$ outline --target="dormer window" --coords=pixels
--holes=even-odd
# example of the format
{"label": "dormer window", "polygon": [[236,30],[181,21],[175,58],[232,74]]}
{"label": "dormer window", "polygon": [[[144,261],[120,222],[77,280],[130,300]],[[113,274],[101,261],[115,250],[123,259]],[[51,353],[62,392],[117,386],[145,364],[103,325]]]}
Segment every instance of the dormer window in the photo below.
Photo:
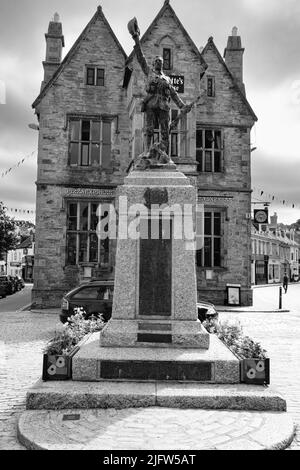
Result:
{"label": "dormer window", "polygon": [[163,69],[166,70],[171,70],[171,49],[169,48],[163,48]]}
{"label": "dormer window", "polygon": [[88,66],[86,70],[86,83],[87,85],[98,86],[104,86],[104,80],[105,70],[102,68]]}

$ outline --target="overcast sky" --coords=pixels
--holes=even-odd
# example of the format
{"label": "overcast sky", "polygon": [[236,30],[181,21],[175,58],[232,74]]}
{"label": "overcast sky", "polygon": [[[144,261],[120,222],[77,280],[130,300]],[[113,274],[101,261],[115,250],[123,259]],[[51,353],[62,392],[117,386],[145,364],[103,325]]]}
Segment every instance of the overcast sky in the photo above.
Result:
{"label": "overcast sky", "polygon": [[[198,47],[204,46],[209,36],[213,36],[216,45],[222,55],[233,26],[238,26],[244,49],[244,79],[248,99],[259,119],[252,132],[252,145],[258,148],[252,154],[252,185],[255,189],[254,196],[263,201],[270,201],[274,195],[276,203],[271,204],[271,212],[277,211],[281,222],[290,223],[300,218],[300,163],[298,142],[300,134],[300,0],[171,0],[171,4],[187,31]],[[98,4],[96,0],[0,0],[0,199],[9,207],[33,210],[35,205],[36,155],[27,159],[2,179],[1,173],[13,166],[37,148],[37,132],[28,128],[28,123],[37,122],[31,105],[38,94],[43,76],[42,62],[45,57],[45,34],[50,20],[56,11],[60,14],[65,38],[64,56],[95,12]],[[132,40],[127,30],[127,22],[135,15],[138,19],[142,35],[162,6],[164,0],[102,0],[101,4],[105,15],[127,54],[132,50]],[[295,209],[290,208],[293,203],[297,205]]]}

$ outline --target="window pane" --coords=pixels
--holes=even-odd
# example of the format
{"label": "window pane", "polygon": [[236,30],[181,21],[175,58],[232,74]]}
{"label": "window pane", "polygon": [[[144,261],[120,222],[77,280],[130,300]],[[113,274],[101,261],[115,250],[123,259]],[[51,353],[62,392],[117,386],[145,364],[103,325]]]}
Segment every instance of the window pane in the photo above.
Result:
{"label": "window pane", "polygon": [[87,84],[90,85],[94,85],[95,83],[95,69],[93,68],[87,68]]}
{"label": "window pane", "polygon": [[81,151],[81,165],[84,166],[88,166],[89,164],[89,144],[82,144]]}
{"label": "window pane", "polygon": [[221,131],[215,131],[215,135],[214,142],[215,149],[221,150]]}
{"label": "window pane", "polygon": [[212,242],[211,238],[205,238],[204,243],[204,266],[209,267],[211,266],[212,262]]}
{"label": "window pane", "polygon": [[219,152],[215,152],[214,155],[214,171],[216,172],[220,172],[221,170],[221,153]]}
{"label": "window pane", "polygon": [[105,240],[101,240],[100,255],[100,264],[103,265],[107,265],[109,261],[109,240],[107,237]]}
{"label": "window pane", "polygon": [[92,144],[91,158],[91,162],[92,166],[98,166],[100,161],[100,145],[98,144]]}
{"label": "window pane", "polygon": [[[178,114],[178,110],[176,110],[172,109],[171,112],[171,121],[173,121],[177,118]],[[174,130],[177,129],[178,129],[178,120],[173,128]]]}
{"label": "window pane", "polygon": [[99,220],[97,215],[97,211],[99,204],[91,204],[91,224],[90,229],[92,230],[96,230]]}
{"label": "window pane", "polygon": [[205,151],[205,166],[204,171],[207,172],[212,172],[212,153],[209,151]]}
{"label": "window pane", "polygon": [[88,203],[86,203],[82,202],[81,204],[80,202],[80,230],[83,231],[87,231],[88,229]]}
{"label": "window pane", "polygon": [[90,139],[90,121],[84,120],[82,122],[82,141],[89,141]]}
{"label": "window pane", "polygon": [[75,265],[76,263],[76,234],[67,234],[67,264],[71,265]]}
{"label": "window pane", "polygon": [[213,144],[213,131],[211,130],[206,130],[205,133],[205,148],[212,148]]}
{"label": "window pane", "polygon": [[203,163],[202,154],[203,154],[202,150],[196,150],[196,159],[198,163],[197,170],[200,172],[204,171],[203,170]]}
{"label": "window pane", "polygon": [[79,141],[80,131],[80,121],[78,120],[70,120],[70,141]]}
{"label": "window pane", "polygon": [[214,238],[214,266],[219,267],[221,266],[221,239],[219,238]]}
{"label": "window pane", "polygon": [[178,134],[172,133],[171,136],[171,156],[178,156]]}
{"label": "window pane", "polygon": [[97,86],[104,86],[104,69],[97,69]]}
{"label": "window pane", "polygon": [[159,133],[158,132],[154,132],[153,141],[154,143],[159,142]]}
{"label": "window pane", "polygon": [[79,237],[79,262],[87,262],[87,239],[88,235],[86,234],[80,234]]}
{"label": "window pane", "polygon": [[108,144],[112,143],[111,142],[111,123],[109,122],[103,122],[103,131],[102,129],[103,134],[102,137],[103,143]]}
{"label": "window pane", "polygon": [[98,260],[98,238],[96,234],[91,234],[90,237],[90,252],[89,261],[92,262],[97,262]]}
{"label": "window pane", "polygon": [[103,122],[102,125],[102,138],[103,142],[102,151],[102,160],[101,164],[103,168],[107,168],[110,166],[111,154],[111,123],[109,122]]}
{"label": "window pane", "polygon": [[216,213],[215,211],[214,216],[214,235],[221,235],[221,213]]}
{"label": "window pane", "polygon": [[203,265],[202,260],[203,249],[199,250],[197,250],[196,253],[196,260],[197,266],[201,266]]}
{"label": "window pane", "polygon": [[196,133],[196,147],[199,148],[203,148],[203,141],[202,134],[202,130],[197,130]]}
{"label": "window pane", "polygon": [[69,203],[68,218],[68,230],[77,230],[77,203],[71,203],[70,205]]}
{"label": "window pane", "polygon": [[69,149],[69,161],[71,166],[77,166],[78,164],[78,160],[79,144],[71,143]]}
{"label": "window pane", "polygon": [[212,213],[208,212],[205,212],[204,223],[204,234],[207,235],[211,235],[212,231]]}
{"label": "window pane", "polygon": [[92,121],[92,141],[95,142],[100,142],[100,121]]}
{"label": "window pane", "polygon": [[171,49],[167,48],[164,48],[163,51],[163,68],[167,70],[170,70],[171,68]]}

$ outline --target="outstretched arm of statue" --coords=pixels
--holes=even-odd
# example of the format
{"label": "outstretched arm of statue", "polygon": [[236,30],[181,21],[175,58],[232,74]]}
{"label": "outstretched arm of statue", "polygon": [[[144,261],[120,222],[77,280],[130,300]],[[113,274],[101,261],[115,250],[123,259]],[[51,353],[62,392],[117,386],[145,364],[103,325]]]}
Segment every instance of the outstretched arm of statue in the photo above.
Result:
{"label": "outstretched arm of statue", "polygon": [[171,97],[174,102],[180,109],[184,107],[185,105],[185,104],[181,99],[173,86],[170,87]]}
{"label": "outstretched arm of statue", "polygon": [[140,39],[139,40],[140,32],[138,25],[137,19],[134,17],[133,19],[129,21],[128,25],[128,29],[131,35],[135,42],[134,50],[136,51],[138,61],[145,75],[148,75],[150,70],[145,57],[141,48]]}

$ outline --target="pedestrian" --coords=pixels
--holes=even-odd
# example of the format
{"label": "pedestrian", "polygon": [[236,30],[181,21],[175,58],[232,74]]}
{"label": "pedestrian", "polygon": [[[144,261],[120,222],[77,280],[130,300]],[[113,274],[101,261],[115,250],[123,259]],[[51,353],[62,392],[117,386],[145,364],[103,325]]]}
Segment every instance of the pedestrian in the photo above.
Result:
{"label": "pedestrian", "polygon": [[286,294],[288,287],[288,277],[286,273],[285,272],[283,279],[283,287],[285,291]]}

